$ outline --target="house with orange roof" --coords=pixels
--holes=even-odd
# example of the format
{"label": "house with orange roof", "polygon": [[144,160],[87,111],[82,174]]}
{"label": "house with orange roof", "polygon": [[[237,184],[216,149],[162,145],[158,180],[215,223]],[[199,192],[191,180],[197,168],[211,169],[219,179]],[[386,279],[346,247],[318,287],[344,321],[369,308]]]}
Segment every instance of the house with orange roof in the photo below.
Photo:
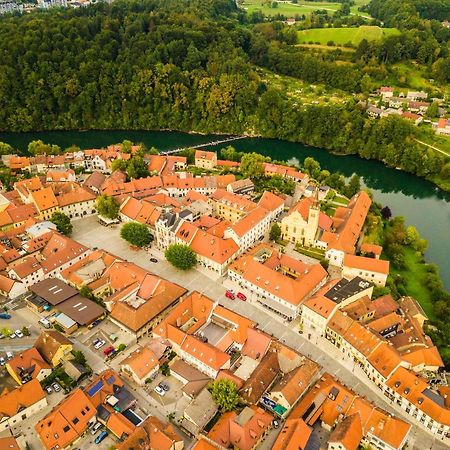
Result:
{"label": "house with orange roof", "polygon": [[60,211],[66,215],[71,219],[76,219],[86,217],[97,213],[95,206],[96,195],[88,189],[82,187],[75,183],[67,183],[58,189],[58,186],[52,186],[56,194],[56,198]]}
{"label": "house with orange roof", "polygon": [[414,372],[428,374],[433,373],[437,373],[445,367],[444,363],[440,354],[436,346],[432,346],[430,347],[423,347],[415,349],[409,349],[401,354],[402,359],[408,363],[409,363],[410,367]]}
{"label": "house with orange roof", "polygon": [[32,203],[31,197],[31,193],[42,189],[43,187],[42,183],[39,177],[34,177],[32,178],[19,180],[14,183],[14,189],[18,194],[23,203]]}
{"label": "house with orange roof", "polygon": [[366,192],[362,191],[351,198],[348,206],[337,208],[333,217],[333,222],[331,230],[323,232],[322,236],[318,242],[318,246],[326,250],[325,257],[329,260],[330,264],[340,267],[342,267],[345,254],[354,254],[356,249],[356,244],[360,235],[370,207],[372,202],[370,198]]}
{"label": "house with orange roof", "polygon": [[139,347],[120,362],[120,370],[131,378],[139,385],[143,386],[146,380],[156,374],[159,368],[159,361],[153,352],[148,347]]}
{"label": "house with orange roof", "polygon": [[160,210],[154,205],[144,200],[139,200],[132,197],[127,197],[120,206],[119,215],[123,223],[134,221],[146,225],[153,230],[155,229],[155,225],[161,214]]}
{"label": "house with orange roof", "polygon": [[302,303],[317,291],[326,282],[327,274],[320,264],[308,264],[295,260],[287,255],[282,255],[274,248],[267,244],[262,243],[240,257],[229,266],[228,275],[231,280],[247,290],[255,296],[254,300],[255,304],[263,306],[287,319],[292,319],[300,315]]}
{"label": "house with orange roof", "polygon": [[48,414],[36,424],[35,429],[43,445],[46,450],[59,449],[65,449],[78,440],[85,432],[90,422],[95,422],[96,408],[87,395],[82,389],[76,389],[60,403]]}
{"label": "house with orange roof", "polygon": [[207,387],[208,386],[204,386],[197,396],[191,400],[184,410],[181,425],[184,430],[190,435],[195,437],[197,436],[201,436],[203,431],[206,426],[218,412],[218,407]]}
{"label": "house with orange roof", "polygon": [[213,427],[207,436],[212,441],[226,448],[232,447],[239,450],[251,450],[257,447],[258,444],[263,441],[266,435],[271,428],[271,424],[273,417],[262,409],[256,406],[246,406],[239,414],[233,411],[223,414],[217,423]]}
{"label": "house with orange roof", "polygon": [[[218,450],[218,449],[217,445],[214,445],[209,442],[206,438],[201,435],[199,435],[197,440],[191,450]],[[220,450],[220,446],[219,449]]]}
{"label": "house with orange roof", "polygon": [[18,156],[11,156],[8,162],[8,166],[13,172],[17,172],[26,170],[30,171],[30,158],[26,157]]}
{"label": "house with orange roof", "polygon": [[20,450],[20,449],[19,445],[15,438],[11,436],[12,437],[0,437],[0,448],[7,450]]}
{"label": "house with orange roof", "polygon": [[46,174],[46,182],[50,183],[57,182],[74,182],[76,181],[75,172],[71,169],[65,169],[67,170],[48,171]]}
{"label": "house with orange roof", "polygon": [[196,150],[195,155],[195,166],[201,168],[212,170],[217,166],[217,153],[215,152],[200,150]]}
{"label": "house with orange roof", "polygon": [[51,187],[46,187],[36,191],[31,192],[31,200],[37,208],[39,214],[39,218],[43,220],[49,220],[53,214],[59,210],[58,202],[55,196]]}
{"label": "house with orange roof", "polygon": [[348,254],[345,254],[343,262],[343,268],[342,275],[344,278],[351,279],[356,277],[360,277],[379,286],[385,286],[389,272],[389,261]]}
{"label": "house with orange roof", "polygon": [[227,186],[227,191],[236,194],[240,194],[240,195],[252,193],[254,189],[254,183],[248,178],[245,179],[241,179],[231,183]]}
{"label": "house with orange roof", "polygon": [[271,213],[267,210],[259,206],[258,206],[240,219],[225,231],[224,238],[232,238],[239,246],[241,252],[244,252],[268,232],[270,227],[271,219]]}
{"label": "house with orange roof", "polygon": [[9,264],[7,271],[9,277],[13,279],[21,282],[25,287],[29,287],[33,284],[43,280],[45,276],[43,267],[38,260],[34,255],[28,255],[21,259],[16,262]]}
{"label": "house with orange roof", "polygon": [[119,443],[116,447],[117,450],[130,450],[128,449],[141,450],[155,449],[162,450],[184,450],[184,442],[182,438],[170,423],[164,423],[154,416],[149,416],[140,424],[133,431],[123,442]]}
{"label": "house with orange roof", "polygon": [[363,243],[360,248],[360,251],[363,256],[371,257],[374,258],[379,259],[383,250],[383,247],[379,245],[368,243]]}
{"label": "house with orange roof", "polygon": [[359,413],[355,413],[345,417],[342,421],[337,424],[330,436],[328,442],[328,450],[357,450],[363,437],[363,433],[361,421],[361,417]]}
{"label": "house with orange roof", "polygon": [[211,202],[214,206],[214,214],[219,218],[235,223],[258,206],[252,201],[242,196],[223,189],[217,189],[211,196]]}
{"label": "house with orange roof", "polygon": [[25,294],[27,290],[25,285],[21,281],[15,280],[7,276],[0,274],[0,294],[9,299],[15,299]]}
{"label": "house with orange roof", "polygon": [[22,351],[17,355],[6,363],[6,368],[8,372],[19,385],[22,385],[34,379],[41,381],[51,374],[51,366],[45,361],[36,348],[32,347],[30,349]]}
{"label": "house with orange roof", "polygon": [[285,199],[269,191],[264,191],[258,202],[258,205],[268,211],[270,216],[270,221],[276,221],[280,216],[284,210],[285,204]]}
{"label": "house with orange roof", "polygon": [[[47,406],[47,399],[38,379],[34,379],[11,391],[5,389],[0,395],[0,432],[15,426],[22,421],[27,419],[40,411]],[[1,450],[7,450],[9,447],[2,447],[0,443]]]}
{"label": "house with orange roof", "polygon": [[294,419],[288,418],[285,422],[282,429],[275,442],[271,450],[308,450],[314,441],[314,436],[312,436],[313,430],[301,419]]}
{"label": "house with orange roof", "polygon": [[317,200],[310,198],[304,198],[292,207],[287,215],[283,217],[281,223],[282,239],[302,246],[311,247],[315,245],[319,231],[326,231],[330,229],[332,224],[332,219],[320,211],[320,205]]}

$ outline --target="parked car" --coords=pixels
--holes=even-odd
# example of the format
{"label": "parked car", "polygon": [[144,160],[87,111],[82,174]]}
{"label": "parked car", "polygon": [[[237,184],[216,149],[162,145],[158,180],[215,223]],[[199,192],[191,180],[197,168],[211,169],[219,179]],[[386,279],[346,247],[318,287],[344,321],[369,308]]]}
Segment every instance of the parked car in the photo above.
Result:
{"label": "parked car", "polygon": [[167,392],[168,390],[169,392],[170,388],[168,384],[161,382],[159,385],[163,390]]}
{"label": "parked car", "polygon": [[13,358],[13,353],[9,351],[7,351],[6,354],[8,360],[14,359]]}
{"label": "parked car", "polygon": [[94,346],[95,349],[99,349],[105,345],[107,343],[103,340],[99,340]]}
{"label": "parked car", "polygon": [[15,339],[17,337],[15,333],[11,333],[13,334],[10,334],[9,338],[10,336],[10,339]]}
{"label": "parked car", "polygon": [[11,319],[11,315],[10,315],[6,313],[1,313],[0,315],[0,319],[4,319],[8,320]]}
{"label": "parked car", "polygon": [[280,423],[277,419],[273,419],[272,421],[272,425],[275,429],[279,428],[280,424]]}
{"label": "parked car", "polygon": [[104,430],[97,436],[95,440],[95,444],[100,444],[108,435],[107,431]]}
{"label": "parked car", "polygon": [[237,296],[240,300],[245,301],[247,300],[247,298],[243,293],[239,292],[237,295]]}
{"label": "parked car", "polygon": [[61,386],[57,383],[55,382],[51,385],[55,392],[59,392],[61,390]]}
{"label": "parked car", "polygon": [[110,346],[105,349],[104,349],[103,353],[107,356],[111,354],[111,353],[115,351],[115,348],[112,346]]}
{"label": "parked car", "polygon": [[102,424],[99,422],[98,422],[92,427],[91,434],[94,435],[95,435],[100,428],[101,428]]}
{"label": "parked car", "polygon": [[226,297],[232,300],[234,300],[235,299],[235,295],[233,291],[231,290],[227,290],[225,294]]}
{"label": "parked car", "polygon": [[0,366],[4,366],[5,364],[6,363],[4,358],[2,357],[0,357]]}
{"label": "parked car", "polygon": [[164,396],[166,393],[166,391],[159,385],[155,387],[154,390],[157,393],[161,396]]}
{"label": "parked car", "polygon": [[92,341],[92,345],[94,346],[99,342],[100,342],[101,339],[97,338],[96,338]]}
{"label": "parked car", "polygon": [[48,386],[44,389],[46,389],[47,394],[51,394],[53,391],[52,387],[50,386]]}
{"label": "parked car", "polygon": [[155,263],[159,262],[158,261],[156,258],[152,257],[150,258],[150,262]]}
{"label": "parked car", "polygon": [[21,330],[17,330],[16,329],[15,334],[18,338],[23,338],[24,336],[24,335]]}

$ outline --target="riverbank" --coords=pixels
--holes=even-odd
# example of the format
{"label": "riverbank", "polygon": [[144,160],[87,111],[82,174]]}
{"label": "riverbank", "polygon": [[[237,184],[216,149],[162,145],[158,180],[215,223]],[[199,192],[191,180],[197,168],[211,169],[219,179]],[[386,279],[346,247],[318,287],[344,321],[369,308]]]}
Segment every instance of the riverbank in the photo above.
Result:
{"label": "riverbank", "polygon": [[[448,230],[450,230],[450,194],[437,189],[435,185],[412,174],[390,168],[375,160],[366,160],[354,155],[335,155],[327,150],[292,142],[254,137],[237,141],[232,145],[239,151],[250,152],[255,151],[276,160],[288,161],[294,159],[301,161],[310,156],[317,160],[323,169],[342,173],[346,178],[356,174],[360,176],[365,186],[371,190],[376,201],[391,208],[393,214],[403,216],[408,224],[416,225],[421,235],[430,243],[425,256],[426,260],[438,264],[445,287],[450,291],[450,266],[447,262],[450,249],[448,238]],[[60,131],[36,133],[0,133],[0,141],[5,141],[18,148],[26,148],[30,141],[39,139],[66,148],[73,144],[83,149],[104,147],[127,139],[136,142],[142,142],[148,147],[154,147],[164,151],[183,146],[190,146],[213,141],[219,135],[205,135],[174,132],[165,132],[110,130],[112,131]],[[217,151],[227,145],[210,148]]]}

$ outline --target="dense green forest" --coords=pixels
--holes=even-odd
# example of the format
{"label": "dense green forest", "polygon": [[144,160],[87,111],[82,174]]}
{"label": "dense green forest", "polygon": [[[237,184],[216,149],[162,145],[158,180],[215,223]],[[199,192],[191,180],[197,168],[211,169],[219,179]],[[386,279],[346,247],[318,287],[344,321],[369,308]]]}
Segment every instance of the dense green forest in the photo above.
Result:
{"label": "dense green forest", "polygon": [[[368,92],[372,82],[383,77],[383,67],[378,61],[389,62],[383,42],[378,46],[362,41],[353,63],[341,64],[334,60],[332,54],[318,55],[295,46],[295,31],[280,22],[255,23],[230,0],[119,0],[110,5],[102,3],[84,9],[51,11],[0,19],[0,131],[19,131],[59,129],[173,129],[214,133],[251,134],[302,142],[344,153],[382,160],[388,164],[439,181],[450,178],[450,167],[441,155],[418,147],[414,140],[415,127],[397,116],[372,121],[352,102],[342,105],[327,103],[319,105],[295,104],[286,93],[264,82],[258,74],[258,65],[277,73],[291,76],[313,83],[321,83],[351,92]],[[447,80],[450,75],[444,70],[448,61],[448,40],[429,29],[422,31],[406,29],[394,46],[398,50],[400,43],[411,50],[395,57],[420,58],[420,44],[430,42],[433,54],[425,57],[423,62],[442,69],[441,79]],[[416,16],[420,24],[427,20]]]}

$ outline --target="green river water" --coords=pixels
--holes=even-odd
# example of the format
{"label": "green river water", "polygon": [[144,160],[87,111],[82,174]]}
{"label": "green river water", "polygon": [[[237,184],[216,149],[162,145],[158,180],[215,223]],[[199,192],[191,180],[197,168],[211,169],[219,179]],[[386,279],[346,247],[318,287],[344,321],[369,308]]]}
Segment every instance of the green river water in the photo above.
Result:
{"label": "green river water", "polygon": [[[241,151],[255,151],[279,160],[288,160],[296,157],[300,162],[307,156],[313,156],[322,166],[332,172],[338,171],[348,177],[355,173],[361,176],[366,186],[372,190],[377,201],[390,207],[394,215],[404,216],[408,224],[415,225],[423,237],[428,240],[429,246],[426,256],[427,260],[438,265],[445,287],[450,291],[450,265],[448,261],[450,249],[450,194],[442,192],[431,183],[410,174],[386,167],[377,161],[367,161],[355,156],[336,156],[324,150],[284,141],[255,138],[248,138],[229,143]],[[97,148],[129,139],[134,142],[142,142],[149,146],[164,150],[214,141],[216,136],[197,135],[166,131],[118,131],[60,131],[25,133],[0,133],[0,141],[7,142],[17,148],[25,150],[31,140],[40,139],[48,143],[57,144],[64,148],[74,144],[83,148]],[[219,149],[219,146],[211,148]]]}

